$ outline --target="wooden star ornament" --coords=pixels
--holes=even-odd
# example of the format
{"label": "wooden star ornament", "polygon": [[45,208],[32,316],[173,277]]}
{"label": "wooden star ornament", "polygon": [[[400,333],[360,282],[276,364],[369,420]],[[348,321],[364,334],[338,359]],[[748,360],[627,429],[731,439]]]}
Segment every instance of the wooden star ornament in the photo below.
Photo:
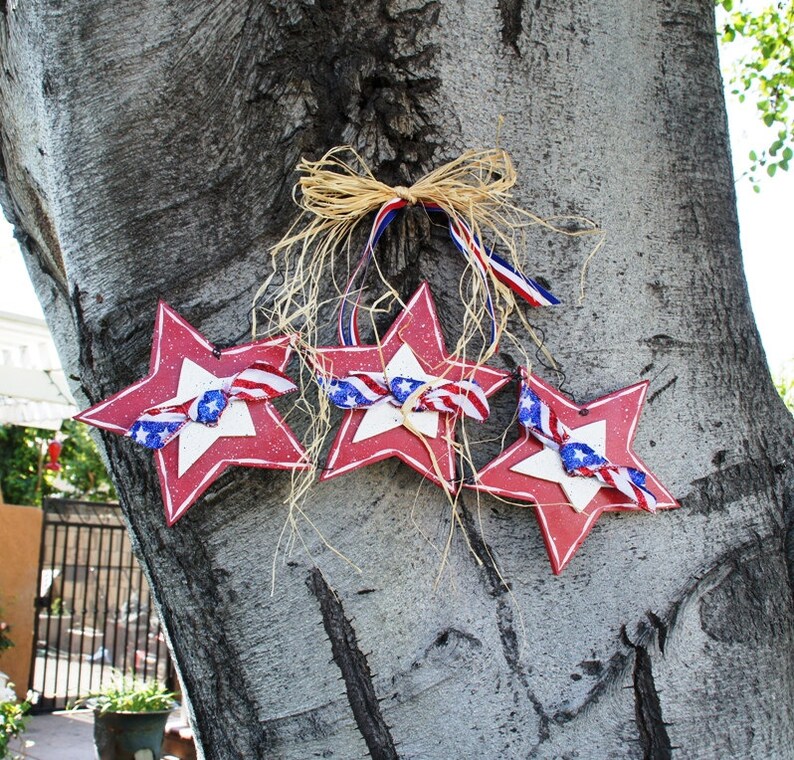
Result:
{"label": "wooden star ornament", "polygon": [[195,502],[216,478],[232,465],[273,469],[305,469],[309,467],[304,449],[271,403],[273,399],[296,388],[283,372],[291,354],[290,336],[281,336],[219,350],[165,303],[160,302],[157,309],[149,373],[146,377],[77,415],[75,419],[99,428],[130,437],[135,442],[153,449],[168,526],[173,525]]}
{"label": "wooden star ornament", "polygon": [[316,349],[315,366],[321,387],[336,405],[347,410],[331,448],[320,480],[327,480],[389,457],[397,457],[435,484],[450,491],[455,490],[455,422],[462,413],[480,421],[489,415],[485,399],[509,382],[510,374],[504,371],[455,358],[447,354],[436,310],[428,284],[423,282],[378,345],[333,346]]}
{"label": "wooden star ornament", "polygon": [[[560,448],[551,435],[547,439],[521,424],[522,437],[479,471],[469,487],[505,498],[533,504],[554,573],[558,574],[566,567],[603,512],[672,509],[680,505],[632,449],[633,439],[649,385],[647,381],[629,386],[580,407],[537,377],[524,375],[519,405],[531,406],[528,397],[538,400],[536,422],[548,430],[556,425],[566,439]],[[572,473],[571,460],[578,460],[586,473],[590,458],[593,462],[607,462],[613,472],[620,470],[628,484],[623,491],[609,484],[614,475],[608,471],[601,478]],[[629,498],[626,493],[638,493],[639,497]]]}

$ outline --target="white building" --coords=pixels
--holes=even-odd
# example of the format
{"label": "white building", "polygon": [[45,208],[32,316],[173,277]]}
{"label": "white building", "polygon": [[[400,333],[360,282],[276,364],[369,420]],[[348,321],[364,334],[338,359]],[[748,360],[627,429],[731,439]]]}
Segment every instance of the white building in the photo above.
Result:
{"label": "white building", "polygon": [[0,311],[0,424],[17,424],[31,427],[58,430],[63,420],[72,416],[78,412],[69,390],[51,336],[44,320]]}

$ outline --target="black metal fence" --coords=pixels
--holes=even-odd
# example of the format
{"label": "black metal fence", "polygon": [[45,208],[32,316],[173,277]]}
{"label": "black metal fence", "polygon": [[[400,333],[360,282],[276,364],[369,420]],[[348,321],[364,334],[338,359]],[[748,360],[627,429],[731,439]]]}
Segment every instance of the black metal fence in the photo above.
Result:
{"label": "black metal fence", "polygon": [[30,688],[40,696],[34,711],[42,712],[63,709],[73,701],[94,691],[110,678],[114,669],[168,681],[170,668],[169,656],[150,597],[148,585],[134,556],[117,505],[51,499],[45,501],[39,579],[38,613],[34,628],[35,642]]}

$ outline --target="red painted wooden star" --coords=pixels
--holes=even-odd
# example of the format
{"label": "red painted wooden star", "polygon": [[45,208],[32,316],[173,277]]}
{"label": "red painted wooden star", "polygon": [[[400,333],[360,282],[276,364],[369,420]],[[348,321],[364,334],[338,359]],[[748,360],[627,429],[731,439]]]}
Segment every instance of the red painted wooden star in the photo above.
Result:
{"label": "red painted wooden star", "polygon": [[[157,308],[149,375],[100,403],[80,413],[75,418],[90,425],[124,435],[144,412],[152,407],[176,404],[221,387],[224,379],[240,373],[255,362],[264,362],[281,371],[286,367],[291,353],[289,336],[280,336],[219,351],[167,304],[160,302]],[[227,407],[213,426],[196,423],[183,427],[177,439],[154,452],[168,524],[172,525],[230,465],[280,469],[305,469],[309,467],[303,448],[270,402],[237,400]]]}
{"label": "red painted wooden star", "polygon": [[[488,398],[511,379],[508,372],[454,358],[447,354],[436,310],[428,284],[423,283],[389,329],[379,345],[318,348],[315,361],[318,373],[328,384],[356,373],[377,373],[388,382],[398,378],[409,378],[433,385],[437,379],[457,382],[474,379]],[[455,478],[454,440],[456,415],[439,411],[409,411],[404,414],[401,408],[384,401],[365,409],[348,409],[331,448],[321,480],[326,480],[392,456],[397,457],[437,485],[452,491]]]}
{"label": "red painted wooden star", "polygon": [[[483,468],[469,487],[509,499],[533,503],[554,573],[559,574],[570,561],[602,513],[612,511],[637,511],[641,508],[616,489],[604,485],[595,478],[568,474],[563,467],[558,452],[541,443],[523,426],[520,439]],[[571,430],[574,438],[586,444],[613,463],[632,467],[647,474],[647,488],[657,497],[656,509],[671,509],[679,506],[671,494],[648,469],[631,448],[648,387],[647,381],[624,388],[580,407],[538,378],[531,376],[529,382],[531,388]]]}

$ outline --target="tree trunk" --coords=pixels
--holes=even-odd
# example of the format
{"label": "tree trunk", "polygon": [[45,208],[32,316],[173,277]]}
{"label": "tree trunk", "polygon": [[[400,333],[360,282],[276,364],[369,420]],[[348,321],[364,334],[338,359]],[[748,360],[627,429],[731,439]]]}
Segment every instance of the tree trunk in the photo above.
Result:
{"label": "tree trunk", "polygon": [[[195,734],[207,758],[382,758],[671,757],[781,757],[794,744],[791,564],[792,422],[769,382],[743,279],[711,0],[442,3],[438,0],[139,2],[11,0],[1,3],[3,208],[14,224],[77,398],[88,406],[146,375],[156,300],[162,297],[214,342],[239,340],[253,295],[269,268],[268,250],[294,218],[291,190],[296,161],[345,142],[358,148],[384,182],[407,184],[468,148],[494,145],[499,115],[505,117],[498,140],[515,158],[520,176],[517,200],[542,215],[581,213],[600,221],[609,237],[587,275],[585,301],[577,306],[580,266],[588,248],[580,242],[546,237],[528,254],[527,272],[542,274],[565,304],[531,313],[567,376],[566,388],[582,403],[644,377],[652,381],[635,448],[684,508],[656,515],[606,515],[561,577],[552,576],[532,511],[465,494],[461,512],[480,566],[457,531],[448,568],[435,587],[439,558],[426,536],[442,544],[450,521],[448,501],[393,458],[316,487],[306,508],[327,541],[361,567],[361,574],[339,559],[304,525],[309,550],[279,555],[273,596],[270,571],[284,521],[289,474],[238,468],[228,471],[174,528],[167,529],[150,453],[113,434],[102,437],[135,548],[148,575],[193,709]],[[406,296],[428,278],[450,341],[461,316],[456,284],[461,270],[450,245],[413,211],[385,238],[377,255]],[[510,393],[495,398],[495,429],[510,422]]]}

